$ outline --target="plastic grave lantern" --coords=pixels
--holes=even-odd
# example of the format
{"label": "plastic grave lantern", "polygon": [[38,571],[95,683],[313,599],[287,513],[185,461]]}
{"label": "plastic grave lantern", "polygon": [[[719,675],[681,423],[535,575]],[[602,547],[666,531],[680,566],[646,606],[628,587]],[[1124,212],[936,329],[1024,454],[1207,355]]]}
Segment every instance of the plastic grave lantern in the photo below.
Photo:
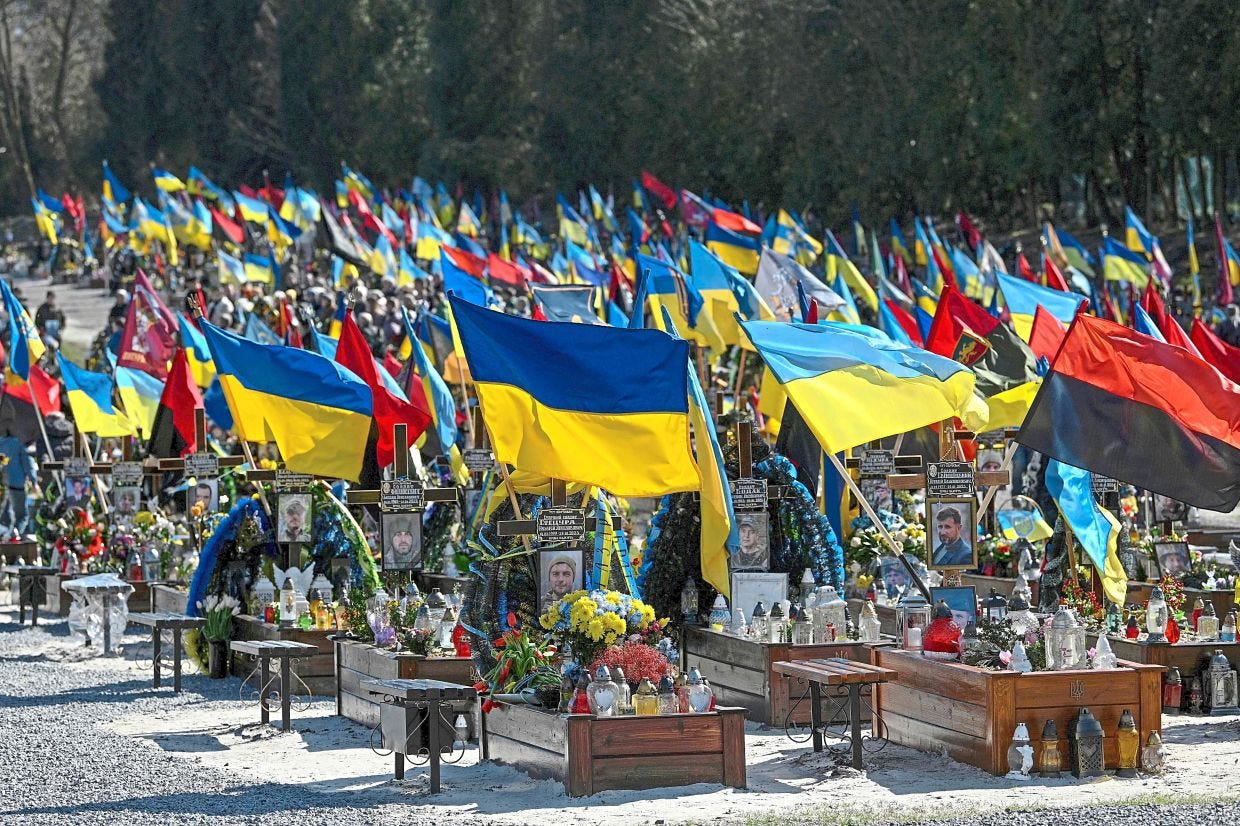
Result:
{"label": "plastic grave lantern", "polygon": [[1146,609],[1145,621],[1147,634],[1147,642],[1156,644],[1168,642],[1165,635],[1169,614],[1161,587],[1155,586],[1152,590]]}
{"label": "plastic grave lantern", "polygon": [[760,600],[755,606],[751,614],[751,619],[749,627],[750,634],[759,642],[766,642],[769,634],[769,621],[765,604]]}
{"label": "plastic grave lantern", "polygon": [[618,687],[612,679],[610,670],[604,665],[600,665],[596,671],[593,679],[589,684],[587,690],[587,699],[590,712],[598,716],[616,716],[619,697]]}
{"label": "plastic grave lantern", "polygon": [[699,595],[697,586],[694,578],[690,576],[686,580],[680,595],[680,605],[683,622],[686,626],[697,624],[699,608]]}
{"label": "plastic grave lantern", "polygon": [[1231,668],[1229,662],[1221,649],[1216,649],[1206,673],[1207,684],[1206,695],[1212,716],[1235,714],[1240,714],[1240,710],[1237,706],[1237,672]]}
{"label": "plastic grave lantern", "polygon": [[828,585],[822,587],[815,613],[815,635],[819,643],[832,643],[845,637],[847,624],[847,605],[832,586]]}
{"label": "plastic grave lantern", "polygon": [[1085,631],[1077,622],[1070,609],[1062,605],[1054,616],[1050,626],[1046,633],[1046,646],[1047,670],[1070,670],[1076,668],[1085,656]]}
{"label": "plastic grave lantern", "polygon": [[1074,722],[1070,739],[1071,753],[1071,773],[1078,778],[1102,776],[1104,768],[1104,756],[1103,749],[1104,733],[1101,725],[1087,708],[1082,708]]}
{"label": "plastic grave lantern", "polygon": [[992,587],[989,594],[982,602],[982,618],[992,621],[998,621],[1004,619],[1007,614],[1007,600]]}
{"label": "plastic grave lantern", "polygon": [[909,588],[900,600],[897,613],[898,629],[902,647],[906,650],[921,653],[923,646],[923,637],[931,621],[931,606],[916,588]]}
{"label": "plastic grave lantern", "polygon": [[1179,715],[1183,694],[1183,687],[1181,674],[1177,667],[1173,666],[1168,669],[1163,687],[1162,700],[1162,714]]}
{"label": "plastic grave lantern", "polygon": [[722,594],[718,594],[712,606],[709,617],[710,629],[716,631],[723,631],[731,617],[731,613],[728,608],[727,602],[725,598]]}
{"label": "plastic grave lantern", "polygon": [[1213,641],[1219,639],[1220,624],[1212,602],[1205,605],[1197,623],[1197,638],[1202,641]]}
{"label": "plastic grave lantern", "polygon": [[1054,719],[1048,719],[1043,728],[1038,757],[1038,767],[1039,775],[1043,778],[1057,778],[1061,777],[1062,763],[1058,732]]}
{"label": "plastic grave lantern", "polygon": [[1117,759],[1117,777],[1133,778],[1137,776],[1136,770],[1141,746],[1140,735],[1130,710],[1124,709],[1120,718],[1116,735]]}

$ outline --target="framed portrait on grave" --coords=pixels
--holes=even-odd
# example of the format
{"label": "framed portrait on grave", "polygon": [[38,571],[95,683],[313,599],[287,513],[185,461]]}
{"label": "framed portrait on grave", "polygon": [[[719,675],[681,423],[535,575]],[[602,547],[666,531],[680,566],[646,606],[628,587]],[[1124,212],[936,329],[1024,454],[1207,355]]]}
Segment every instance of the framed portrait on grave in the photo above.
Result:
{"label": "framed portrait on grave", "polygon": [[1159,494],[1153,494],[1153,500],[1154,522],[1186,522],[1188,517],[1188,508],[1186,504],[1172,498]]}
{"label": "framed portrait on grave", "polygon": [[296,542],[307,543],[312,540],[312,499],[310,493],[288,493],[279,495],[277,502],[277,542],[290,543]]}
{"label": "framed portrait on grave", "polygon": [[947,497],[927,497],[926,502],[928,544],[931,549],[928,555],[927,566],[932,570],[964,570],[978,567],[976,540],[976,516],[977,500],[972,497],[951,498]]}
{"label": "framed portrait on grave", "polygon": [[885,510],[891,512],[895,511],[892,492],[886,479],[882,477],[863,477],[859,480],[858,485],[866,501],[877,511]]}
{"label": "framed portrait on grave", "polygon": [[381,567],[384,572],[421,570],[423,560],[423,537],[421,512],[389,512],[380,514],[381,558]]}
{"label": "framed portrait on grave", "polygon": [[125,486],[113,488],[113,509],[117,517],[125,516],[132,517],[139,509],[141,505],[141,487]]}
{"label": "framed portrait on grave", "polygon": [[876,569],[875,574],[879,584],[874,585],[877,591],[880,583],[888,598],[894,598],[901,594],[908,586],[910,582],[907,570],[902,562],[895,556],[881,556],[876,559],[875,564]]}
{"label": "framed portrait on grave", "polygon": [[538,601],[540,612],[544,612],[552,604],[567,594],[584,588],[585,550],[570,548],[547,548],[538,550],[536,558],[538,566]]}
{"label": "framed portrait on grave", "polygon": [[196,504],[202,504],[205,513],[215,513],[218,509],[218,477],[199,477],[194,485],[188,487],[186,492],[187,500],[186,511],[189,512]]}
{"label": "framed portrait on grave", "polygon": [[788,573],[752,572],[736,572],[731,575],[731,606],[743,610],[747,623],[752,617],[752,611],[760,600],[769,612],[773,604],[788,599]]}
{"label": "framed portrait on grave", "polygon": [[1188,572],[1191,567],[1188,542],[1180,541],[1170,541],[1166,542],[1155,542],[1153,546],[1158,567],[1161,575],[1178,575]]}
{"label": "framed portrait on grave", "polygon": [[65,482],[64,503],[66,507],[72,507],[87,508],[91,498],[91,476],[75,476],[66,478]]}
{"label": "framed portrait on grave", "polygon": [[767,571],[770,567],[769,513],[765,511],[736,513],[739,538],[739,551],[730,559],[730,566],[732,571]]}
{"label": "framed portrait on grave", "polygon": [[977,604],[976,589],[972,586],[958,586],[956,587],[934,587],[930,588],[931,596],[931,601],[935,607],[940,600],[945,601],[952,612],[952,618],[963,630],[969,622],[975,622],[977,614]]}

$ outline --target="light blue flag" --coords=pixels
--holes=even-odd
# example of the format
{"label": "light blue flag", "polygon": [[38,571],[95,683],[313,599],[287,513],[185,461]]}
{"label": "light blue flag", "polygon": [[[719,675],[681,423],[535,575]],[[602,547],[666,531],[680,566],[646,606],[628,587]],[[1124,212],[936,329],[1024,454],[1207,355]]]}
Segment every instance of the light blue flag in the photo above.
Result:
{"label": "light blue flag", "polygon": [[1090,472],[1048,457],[1046,476],[1047,487],[1065,520],[1099,572],[1105,594],[1111,602],[1123,605],[1127,582],[1116,554],[1117,542],[1120,526],[1113,514],[1099,506],[1093,495]]}
{"label": "light blue flag", "polygon": [[1163,343],[1167,343],[1166,339],[1143,307],[1135,303],[1134,308],[1133,325],[1135,330],[1139,333],[1150,336]]}

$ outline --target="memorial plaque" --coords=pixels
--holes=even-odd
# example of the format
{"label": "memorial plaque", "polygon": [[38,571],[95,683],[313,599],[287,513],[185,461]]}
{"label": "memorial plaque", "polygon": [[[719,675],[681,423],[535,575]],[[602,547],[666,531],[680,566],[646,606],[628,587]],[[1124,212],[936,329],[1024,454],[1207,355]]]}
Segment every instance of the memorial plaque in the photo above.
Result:
{"label": "memorial plaque", "polygon": [[586,517],[582,510],[566,507],[547,507],[538,512],[536,534],[539,542],[576,542],[584,540],[586,531]]}
{"label": "memorial plaque", "polygon": [[926,496],[931,497],[961,497],[972,496],[976,494],[975,469],[971,462],[954,461],[928,462],[926,477]]}
{"label": "memorial plaque", "polygon": [[1118,481],[1110,477],[1097,474],[1091,474],[1091,483],[1092,493],[1096,496],[1118,492],[1119,488]]}
{"label": "memorial plaque", "polygon": [[84,477],[89,476],[91,463],[90,459],[77,456],[69,457],[64,460],[63,469],[66,477]]}
{"label": "memorial plaque", "polygon": [[208,452],[199,452],[189,454],[184,457],[184,463],[185,475],[191,477],[213,477],[219,475],[219,460],[216,454]]}
{"label": "memorial plaque", "polygon": [[467,469],[472,472],[485,472],[492,469],[495,464],[495,457],[492,451],[485,449],[466,449],[462,455],[463,461]]}
{"label": "memorial plaque", "polygon": [[115,487],[136,487],[141,485],[143,478],[143,472],[142,465],[138,462],[126,461],[112,464],[111,469],[112,480]]}
{"label": "memorial plaque", "polygon": [[895,455],[893,451],[868,449],[864,451],[860,458],[859,473],[861,477],[879,477],[883,478],[895,472]]}
{"label": "memorial plaque", "polygon": [[307,490],[312,486],[314,477],[310,474],[298,473],[282,469],[276,469],[274,484],[276,492],[293,492]]}
{"label": "memorial plaque", "polygon": [[734,511],[750,512],[767,510],[768,504],[768,490],[767,480],[754,478],[739,479],[730,483]]}
{"label": "memorial plaque", "polygon": [[425,509],[425,489],[422,481],[415,479],[395,479],[381,482],[380,499],[380,507],[383,512],[405,512]]}

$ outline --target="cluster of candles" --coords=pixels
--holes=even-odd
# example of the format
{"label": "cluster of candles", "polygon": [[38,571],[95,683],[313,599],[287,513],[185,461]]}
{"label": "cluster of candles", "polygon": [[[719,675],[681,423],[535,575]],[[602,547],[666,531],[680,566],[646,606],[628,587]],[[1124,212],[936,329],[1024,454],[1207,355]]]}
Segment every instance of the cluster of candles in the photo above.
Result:
{"label": "cluster of candles", "polygon": [[[1059,778],[1065,769],[1078,778],[1101,776],[1105,768],[1103,726],[1087,708],[1082,708],[1070,722],[1066,745],[1068,750],[1065,763],[1064,749],[1055,719],[1046,719],[1037,748],[1036,769],[1028,728],[1024,722],[1017,724],[1008,752],[1009,778],[1026,779],[1034,773],[1043,778]],[[1160,772],[1165,764],[1166,752],[1158,733],[1151,730],[1143,749],[1137,724],[1129,709],[1124,709],[1119,719],[1115,737],[1117,777],[1136,777],[1138,767],[1151,774]]]}
{"label": "cluster of candles", "polygon": [[602,717],[628,715],[688,714],[709,712],[715,708],[714,694],[706,679],[702,677],[697,668],[691,668],[687,676],[682,673],[674,679],[669,675],[662,676],[657,689],[650,679],[643,679],[633,693],[621,668],[610,669],[605,665],[599,665],[591,679],[583,673],[575,684],[568,675],[563,678],[561,688],[561,710],[573,714],[592,714]]}

